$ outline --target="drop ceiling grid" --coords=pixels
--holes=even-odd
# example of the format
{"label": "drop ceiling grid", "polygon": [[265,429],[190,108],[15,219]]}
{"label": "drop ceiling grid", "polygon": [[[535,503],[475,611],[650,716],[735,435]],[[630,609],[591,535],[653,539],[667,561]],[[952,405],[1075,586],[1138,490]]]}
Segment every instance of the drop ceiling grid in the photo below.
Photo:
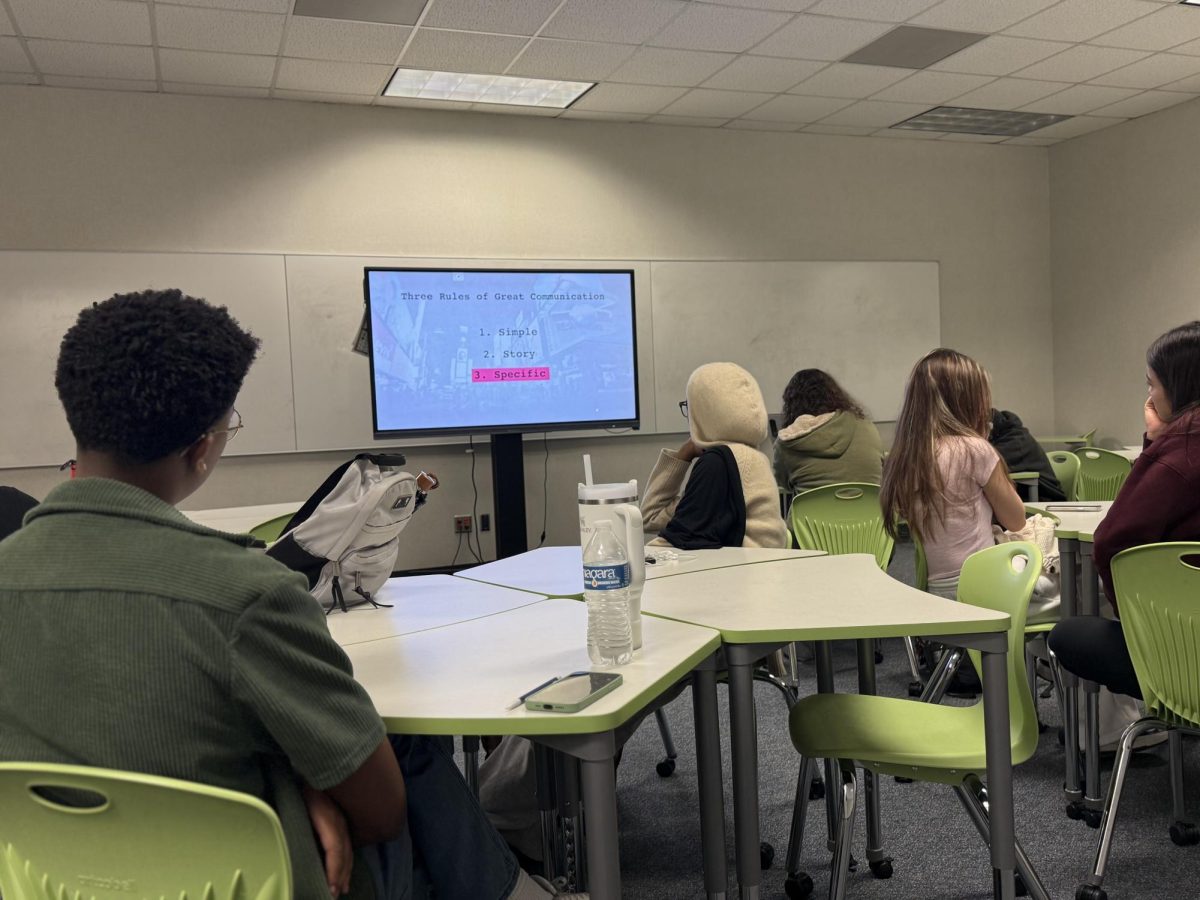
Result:
{"label": "drop ceiling grid", "polygon": [[[1151,113],[1200,95],[1200,9],[1180,7],[1174,0],[598,0],[510,0],[500,13],[493,0],[429,0],[413,27],[291,15],[294,0],[0,0],[0,83],[268,97],[421,108],[459,109],[737,129],[901,136],[886,127],[935,105],[958,105],[1074,114],[1087,121],[1061,123],[1012,143],[1059,140]],[[395,65],[599,82],[572,110],[500,110],[477,104],[402,102],[380,96]],[[901,24],[978,32],[988,37],[923,71],[837,62]]]}

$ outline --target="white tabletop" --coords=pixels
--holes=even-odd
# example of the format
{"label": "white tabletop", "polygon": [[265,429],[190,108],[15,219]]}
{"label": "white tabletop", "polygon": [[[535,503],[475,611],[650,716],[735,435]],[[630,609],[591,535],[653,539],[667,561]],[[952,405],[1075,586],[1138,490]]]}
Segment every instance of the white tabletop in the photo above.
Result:
{"label": "white tabletop", "polygon": [[719,646],[721,637],[715,631],[663,619],[646,618],[643,623],[644,645],[630,664],[610,670],[623,675],[623,685],[579,712],[570,714],[528,711],[522,705],[510,711],[506,708],[519,696],[553,677],[594,669],[586,650],[587,610],[581,603],[552,598],[484,618],[383,640],[344,645],[352,662],[356,679],[365,687],[390,733],[563,735],[594,733],[614,729],[647,705]]}
{"label": "white tabletop", "polygon": [[377,609],[368,604],[351,607],[347,612],[333,611],[327,617],[329,630],[336,641],[343,646],[396,637],[485,617],[540,602],[544,597],[526,592],[459,579],[448,575],[391,578],[375,596],[378,601],[392,606]]}
{"label": "white tabletop", "polygon": [[237,533],[244,533],[258,525],[281,516],[296,513],[303,505],[304,501],[238,507],[197,510],[179,510],[193,522],[221,531]]}
{"label": "white tabletop", "polygon": [[[1074,538],[1087,543],[1092,542],[1095,530],[1103,520],[1111,507],[1113,501],[1079,501],[1068,503],[1053,502],[1038,504],[1038,507],[1057,517],[1061,521],[1056,530],[1056,535],[1061,538]],[[1059,507],[1078,506],[1099,507],[1099,509],[1080,511],[1070,511]]]}
{"label": "white tabletop", "polygon": [[1143,448],[1140,444],[1138,445],[1128,445],[1112,451],[1134,462],[1142,453]]}
{"label": "white tabletop", "polygon": [[[574,597],[582,594],[582,550],[577,546],[541,548],[464,570],[455,574],[461,578],[530,591],[549,596]],[[646,580],[651,580],[684,573],[824,555],[819,551],[753,548],[724,548],[708,550],[682,551],[667,547],[646,546],[645,556],[655,558],[656,562],[645,566]]]}
{"label": "white tabletop", "polygon": [[715,569],[647,582],[641,602],[645,621],[651,616],[661,616],[717,629],[729,643],[764,643],[786,641],[991,632],[1006,629],[1010,618],[1005,614],[936,597],[899,582],[880,570],[871,554],[853,554],[808,558],[800,564],[785,563]]}

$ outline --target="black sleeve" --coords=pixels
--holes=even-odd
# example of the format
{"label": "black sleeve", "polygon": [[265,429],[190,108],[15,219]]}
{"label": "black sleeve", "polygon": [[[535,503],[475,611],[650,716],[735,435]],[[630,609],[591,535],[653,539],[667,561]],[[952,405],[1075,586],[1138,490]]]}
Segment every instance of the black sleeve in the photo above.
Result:
{"label": "black sleeve", "polygon": [[20,528],[26,512],[38,505],[38,500],[14,488],[8,487],[0,487],[0,539],[2,539]]}
{"label": "black sleeve", "polygon": [[746,516],[743,492],[735,460],[727,447],[719,446],[703,452],[694,465],[673,518],[662,530],[661,536],[675,547],[686,550],[713,549],[725,546],[741,546],[744,537]]}

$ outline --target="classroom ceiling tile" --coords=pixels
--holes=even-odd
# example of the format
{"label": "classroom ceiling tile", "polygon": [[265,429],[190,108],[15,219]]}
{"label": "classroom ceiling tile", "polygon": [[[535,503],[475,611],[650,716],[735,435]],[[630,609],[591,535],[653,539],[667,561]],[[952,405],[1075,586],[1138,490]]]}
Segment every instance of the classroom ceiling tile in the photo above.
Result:
{"label": "classroom ceiling tile", "polygon": [[1172,106],[1195,99],[1195,95],[1173,92],[1151,90],[1095,110],[1095,115],[1135,118],[1165,109]]}
{"label": "classroom ceiling tile", "polygon": [[293,17],[287,30],[282,55],[293,57],[351,62],[396,63],[412,28],[403,26],[303,17]]}
{"label": "classroom ceiling tile", "polygon": [[0,35],[11,35],[15,34],[15,29],[4,7],[0,5]]}
{"label": "classroom ceiling tile", "polygon": [[754,48],[752,52],[757,55],[832,61],[839,60],[878,38],[891,28],[887,24],[831,18],[802,14]]}
{"label": "classroom ceiling tile", "polygon": [[1092,79],[1090,83],[1122,87],[1155,88],[1185,78],[1200,74],[1200,58],[1194,57],[1159,53]]}
{"label": "classroom ceiling tile", "polygon": [[558,118],[563,119],[585,120],[632,123],[646,121],[647,117],[645,114],[606,112],[572,108],[563,112]]}
{"label": "classroom ceiling tile", "polygon": [[800,127],[799,123],[792,122],[786,122],[764,121],[741,118],[730,121],[722,127],[737,130],[771,131],[778,132],[796,132]]}
{"label": "classroom ceiling tile", "polygon": [[[217,8],[285,14],[289,12],[292,4],[292,0],[167,0],[167,2],[177,5]],[[304,0],[298,0],[297,7],[302,7]],[[160,6],[164,0],[159,0]]]}
{"label": "classroom ceiling tile", "polygon": [[844,62],[852,63],[894,66],[916,69],[923,69],[983,39],[985,34],[933,29],[903,25],[897,27],[873,42],[844,58]]}
{"label": "classroom ceiling tile", "polygon": [[93,90],[102,90],[132,92],[153,92],[157,90],[157,83],[153,80],[96,78],[68,76],[47,75],[43,78],[45,86],[54,87]]}
{"label": "classroom ceiling tile", "polygon": [[32,73],[0,72],[0,84],[38,85],[39,81],[38,76]]}
{"label": "classroom ceiling tile", "polygon": [[685,93],[686,88],[629,84],[602,83],[589,91],[573,104],[572,109],[581,109],[611,112],[636,112],[649,114],[656,113]]}
{"label": "classroom ceiling tile", "polygon": [[1063,1],[1006,29],[1005,33],[1009,35],[1069,41],[1086,41],[1152,12],[1157,8],[1143,0],[1061,0]]}
{"label": "classroom ceiling tile", "polygon": [[993,35],[930,66],[930,70],[989,75],[1006,75],[1033,64],[1071,47],[1070,43],[1035,40]]}
{"label": "classroom ceiling tile", "polygon": [[1162,90],[1174,92],[1200,93],[1200,74],[1198,74],[1159,86]]}
{"label": "classroom ceiling tile", "polygon": [[873,136],[896,139],[917,140],[934,141],[945,135],[945,132],[887,128],[872,130]]}
{"label": "classroom ceiling tile", "polygon": [[810,8],[820,0],[695,0],[695,2],[710,2],[719,3],[719,5],[787,12],[800,12]]}
{"label": "classroom ceiling tile", "polygon": [[1079,116],[1047,126],[1032,133],[1031,137],[1067,139],[1123,123],[1127,119],[1090,116]]}
{"label": "classroom ceiling tile", "polygon": [[903,22],[935,5],[940,0],[821,0],[814,6],[810,7],[808,11],[814,14],[887,22]]}
{"label": "classroom ceiling tile", "polygon": [[687,6],[685,0],[605,0],[601,3],[594,0],[567,0],[566,4],[547,24],[539,36],[606,42],[641,44],[650,39]]}
{"label": "classroom ceiling tile", "polygon": [[527,38],[419,28],[400,60],[402,67],[444,71],[492,74],[503,74],[527,42]]}
{"label": "classroom ceiling tile", "polygon": [[682,116],[721,117],[725,120],[740,116],[761,105],[772,97],[772,94],[703,89],[694,89],[660,111],[665,115]]}
{"label": "classroom ceiling tile", "polygon": [[831,114],[850,105],[853,100],[793,95],[783,95],[770,100],[746,114],[743,118],[758,121],[776,121],[794,123],[810,123],[818,121]]}
{"label": "classroom ceiling tile", "polygon": [[801,129],[803,133],[815,134],[851,136],[871,136],[878,130],[871,127],[864,127],[829,125],[817,123],[806,125]]}
{"label": "classroom ceiling tile", "polygon": [[[463,112],[468,110],[471,104],[459,101],[428,100],[417,98],[382,96],[375,98],[367,97],[361,98],[366,102],[374,101],[374,105],[380,106],[410,108],[431,111],[442,111]],[[276,89],[275,94],[288,93],[299,93],[297,92],[282,92]]]}
{"label": "classroom ceiling tile", "polygon": [[1099,36],[1092,38],[1090,42],[1099,45],[1147,50],[1162,51],[1182,43],[1200,38],[1200,9],[1175,5],[1158,9],[1143,17]]}
{"label": "classroom ceiling tile", "polygon": [[145,3],[128,0],[8,0],[14,18],[24,36],[72,41],[150,45],[152,41],[149,9]]}
{"label": "classroom ceiling tile", "polygon": [[913,74],[911,69],[841,63],[835,63],[791,89],[791,93],[818,96],[863,99]]}
{"label": "classroom ceiling tile", "polygon": [[1013,73],[1020,77],[1056,81],[1083,82],[1135,62],[1150,55],[1143,51],[1081,45],[1077,45],[1054,56]]}
{"label": "classroom ceiling tile", "polygon": [[235,54],[223,54],[200,51],[163,49],[158,52],[161,75],[164,82],[253,87],[269,87],[274,72],[276,57]]}
{"label": "classroom ceiling tile", "polygon": [[393,67],[385,65],[292,59],[285,58],[281,61],[276,80],[276,87],[293,90],[314,91],[326,93],[380,94],[393,73]]}
{"label": "classroom ceiling tile", "polygon": [[698,50],[743,52],[754,46],[792,19],[788,13],[729,8],[703,4],[690,5],[647,43],[654,46]]}
{"label": "classroom ceiling tile", "polygon": [[534,35],[559,5],[560,0],[506,0],[502,3],[482,2],[475,0],[438,0],[428,8],[422,26],[470,31],[523,35]]}
{"label": "classroom ceiling tile", "polygon": [[508,71],[509,75],[565,80],[601,81],[608,78],[614,70],[632,54],[635,48],[628,45],[538,38],[532,41]]}
{"label": "classroom ceiling tile", "polygon": [[1091,85],[1073,85],[1060,92],[1033,102],[1022,107],[1024,111],[1071,115],[1079,115],[1091,112],[1099,108],[1136,95],[1139,91],[1132,89]]}
{"label": "classroom ceiling tile", "polygon": [[1183,54],[1187,55],[1200,56],[1200,40],[1194,40],[1171,48],[1172,54]]}
{"label": "classroom ceiling tile", "polygon": [[944,0],[940,4],[912,19],[910,24],[974,32],[996,32],[1015,24],[1056,4],[1059,0],[989,0]]}
{"label": "classroom ceiling tile", "polygon": [[824,124],[859,126],[887,127],[927,111],[931,107],[927,104],[917,104],[868,100],[863,100],[833,114],[822,120]]}
{"label": "classroom ceiling tile", "polygon": [[257,54],[275,54],[279,51],[286,17],[281,15],[156,4],[154,10],[158,44],[163,47]]}
{"label": "classroom ceiling tile", "polygon": [[813,61],[743,55],[736,58],[705,82],[702,86],[721,89],[778,92],[786,91],[826,67],[826,63]]}
{"label": "classroom ceiling tile", "polygon": [[254,87],[235,85],[215,85],[167,82],[163,81],[163,92],[170,93],[199,96],[210,96],[266,98],[271,95],[268,87]]}
{"label": "classroom ceiling tile", "polygon": [[42,73],[58,75],[139,80],[152,80],[156,78],[153,53],[151,47],[138,47],[108,44],[96,44],[35,39],[30,39],[27,44],[38,68]]}
{"label": "classroom ceiling tile", "polygon": [[732,54],[659,48],[642,47],[608,77],[611,81],[634,84],[667,85],[694,87],[706,80],[731,62],[735,58]]}
{"label": "classroom ceiling tile", "polygon": [[937,139],[941,141],[946,141],[970,143],[988,143],[992,144],[1004,142],[1006,139],[1004,136],[996,135],[968,134],[964,133],[944,133]]}
{"label": "classroom ceiling tile", "polygon": [[11,72],[31,72],[33,69],[19,39],[15,37],[0,37],[0,71]]}
{"label": "classroom ceiling tile", "polygon": [[1050,95],[1061,91],[1071,85],[1065,83],[1011,78],[1000,78],[988,84],[953,99],[955,106],[984,109],[1017,110],[1028,104]]}
{"label": "classroom ceiling tile", "polygon": [[723,126],[730,121],[728,117],[707,117],[683,116],[659,114],[644,120],[651,124],[667,125],[691,127],[700,127],[715,128]]}
{"label": "classroom ceiling tile", "polygon": [[309,16],[401,25],[412,25],[416,23],[429,0],[295,0],[294,15],[299,16]]}
{"label": "classroom ceiling tile", "polygon": [[336,94],[306,91],[281,90],[277,88],[271,93],[273,97],[277,99],[343,104],[356,104],[363,105],[370,104],[373,99],[370,95]]}
{"label": "classroom ceiling tile", "polygon": [[1049,146],[1060,142],[1060,139],[1046,138],[1039,138],[1023,136],[1021,137],[1009,138],[1003,143],[1008,144],[1042,147]]}
{"label": "classroom ceiling tile", "polygon": [[465,108],[473,112],[496,115],[523,116],[529,116],[549,118],[557,117],[563,110],[559,107],[545,107],[519,106],[503,103],[491,103],[478,102],[468,104]]}
{"label": "classroom ceiling tile", "polygon": [[891,86],[873,95],[873,99],[916,103],[939,104],[974,89],[981,87],[994,79],[990,76],[926,71],[919,71],[910,77]]}

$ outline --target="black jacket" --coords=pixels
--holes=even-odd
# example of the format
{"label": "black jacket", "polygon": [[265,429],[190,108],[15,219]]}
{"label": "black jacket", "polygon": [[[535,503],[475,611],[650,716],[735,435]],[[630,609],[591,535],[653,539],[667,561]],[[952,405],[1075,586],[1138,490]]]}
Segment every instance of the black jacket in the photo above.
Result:
{"label": "black jacket", "polygon": [[687,550],[740,547],[744,540],[747,515],[740,475],[732,451],[726,445],[718,445],[703,451],[696,462],[672,519],[662,530],[660,536],[677,548]]}
{"label": "black jacket", "polygon": [[1010,472],[1035,471],[1039,473],[1038,487],[1039,501],[1062,501],[1067,499],[1044,450],[1013,412],[992,409],[992,428],[989,440],[1004,460]]}
{"label": "black jacket", "polygon": [[38,501],[32,497],[12,487],[0,487],[0,539],[6,537],[20,528],[25,514],[29,510],[38,505]]}

